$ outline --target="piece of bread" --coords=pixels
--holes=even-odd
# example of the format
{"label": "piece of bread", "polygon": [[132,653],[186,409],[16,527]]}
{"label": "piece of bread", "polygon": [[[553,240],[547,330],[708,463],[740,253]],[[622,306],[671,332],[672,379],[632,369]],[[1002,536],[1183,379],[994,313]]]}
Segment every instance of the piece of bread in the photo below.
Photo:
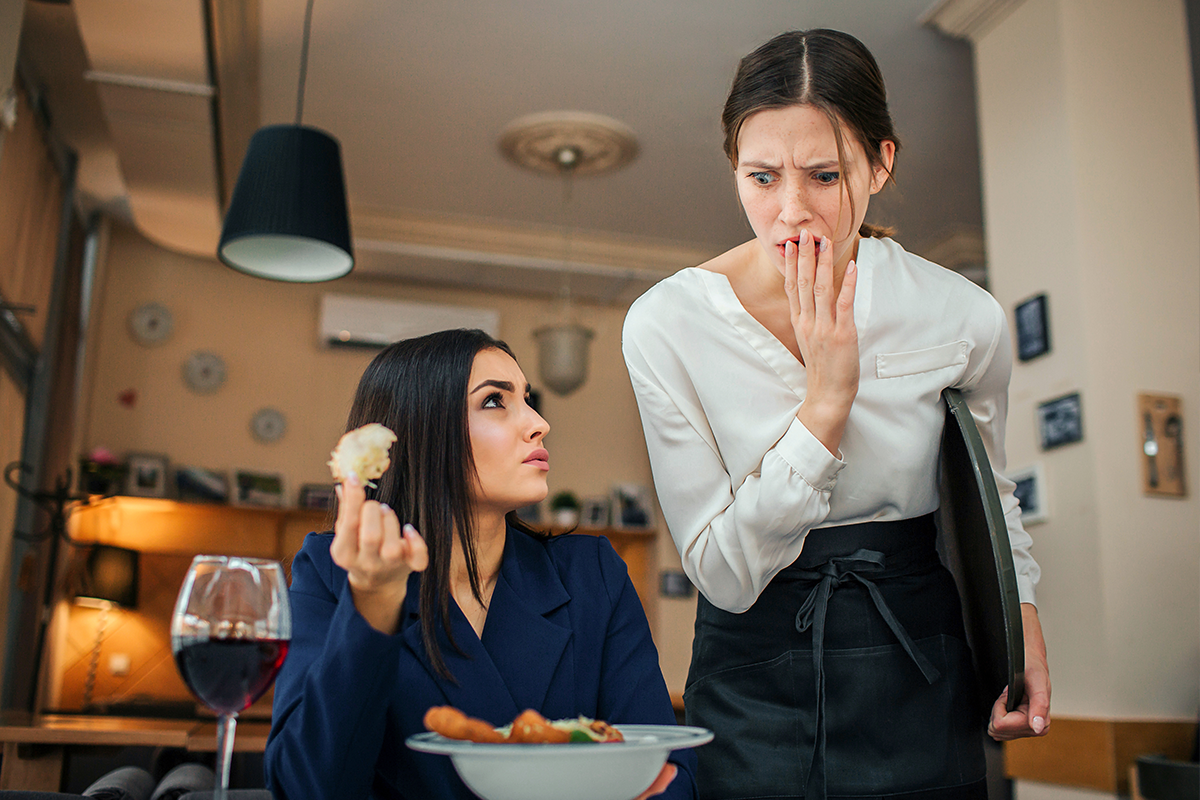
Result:
{"label": "piece of bread", "polygon": [[396,434],[384,425],[377,423],[371,423],[343,434],[331,455],[331,459],[328,463],[335,481],[342,482],[353,472],[364,484],[374,487],[373,480],[382,476],[390,465],[389,451],[392,444],[398,440]]}

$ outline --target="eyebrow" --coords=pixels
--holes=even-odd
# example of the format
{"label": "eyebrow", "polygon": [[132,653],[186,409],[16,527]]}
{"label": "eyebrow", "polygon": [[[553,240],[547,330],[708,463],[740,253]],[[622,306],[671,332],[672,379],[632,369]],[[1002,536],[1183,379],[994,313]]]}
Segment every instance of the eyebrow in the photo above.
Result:
{"label": "eyebrow", "polygon": [[[483,381],[473,389],[471,390],[470,394],[474,394],[484,388],[489,387],[497,388],[510,393],[516,391],[513,382],[489,379]],[[524,393],[528,394],[532,391],[532,387],[530,383],[526,383],[524,387]]]}
{"label": "eyebrow", "polygon": [[471,395],[487,387],[493,387],[498,388],[504,391],[510,392],[514,392],[514,384],[508,381],[504,381],[489,379],[483,381],[471,390]]}
{"label": "eyebrow", "polygon": [[[739,163],[739,168],[750,168],[776,170],[781,168],[778,163],[771,163],[763,161],[744,161]],[[800,167],[803,171],[812,171],[827,170],[838,166],[838,162],[835,160],[831,161],[822,161]]]}

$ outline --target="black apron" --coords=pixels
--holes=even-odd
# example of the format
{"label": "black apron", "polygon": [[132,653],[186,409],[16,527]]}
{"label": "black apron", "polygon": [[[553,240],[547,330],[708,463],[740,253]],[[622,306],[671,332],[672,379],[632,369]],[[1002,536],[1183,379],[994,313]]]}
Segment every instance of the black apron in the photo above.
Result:
{"label": "black apron", "polygon": [[738,800],[756,798],[886,797],[910,800],[986,800],[986,766],[982,743],[984,725],[955,582],[938,558],[933,514],[919,518],[812,530],[797,561],[776,575],[751,608],[740,614],[725,612],[699,597],[692,660],[684,696],[687,723],[713,729],[715,741],[699,749],[698,786],[702,800]]}

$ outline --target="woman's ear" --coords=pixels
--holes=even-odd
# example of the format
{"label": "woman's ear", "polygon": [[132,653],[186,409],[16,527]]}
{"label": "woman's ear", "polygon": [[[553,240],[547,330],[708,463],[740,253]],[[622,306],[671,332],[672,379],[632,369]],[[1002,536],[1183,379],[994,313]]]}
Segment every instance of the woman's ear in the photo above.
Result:
{"label": "woman's ear", "polygon": [[895,142],[889,139],[883,139],[880,144],[879,163],[873,167],[870,191],[872,195],[880,191],[891,177],[893,168],[896,149]]}

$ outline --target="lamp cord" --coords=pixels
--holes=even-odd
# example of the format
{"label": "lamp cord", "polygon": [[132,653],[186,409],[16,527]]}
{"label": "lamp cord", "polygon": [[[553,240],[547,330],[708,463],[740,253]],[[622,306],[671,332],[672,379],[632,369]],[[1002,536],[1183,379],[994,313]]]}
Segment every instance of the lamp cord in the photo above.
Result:
{"label": "lamp cord", "polygon": [[86,677],[82,704],[82,708],[86,710],[90,708],[92,704],[94,688],[105,627],[109,608],[108,603],[104,603],[99,610],[98,614],[96,635]]}
{"label": "lamp cord", "polygon": [[306,79],[308,54],[310,37],[311,23],[314,0],[308,0],[306,10],[302,40],[302,49],[300,66],[296,116],[296,126],[300,126],[302,118]]}

